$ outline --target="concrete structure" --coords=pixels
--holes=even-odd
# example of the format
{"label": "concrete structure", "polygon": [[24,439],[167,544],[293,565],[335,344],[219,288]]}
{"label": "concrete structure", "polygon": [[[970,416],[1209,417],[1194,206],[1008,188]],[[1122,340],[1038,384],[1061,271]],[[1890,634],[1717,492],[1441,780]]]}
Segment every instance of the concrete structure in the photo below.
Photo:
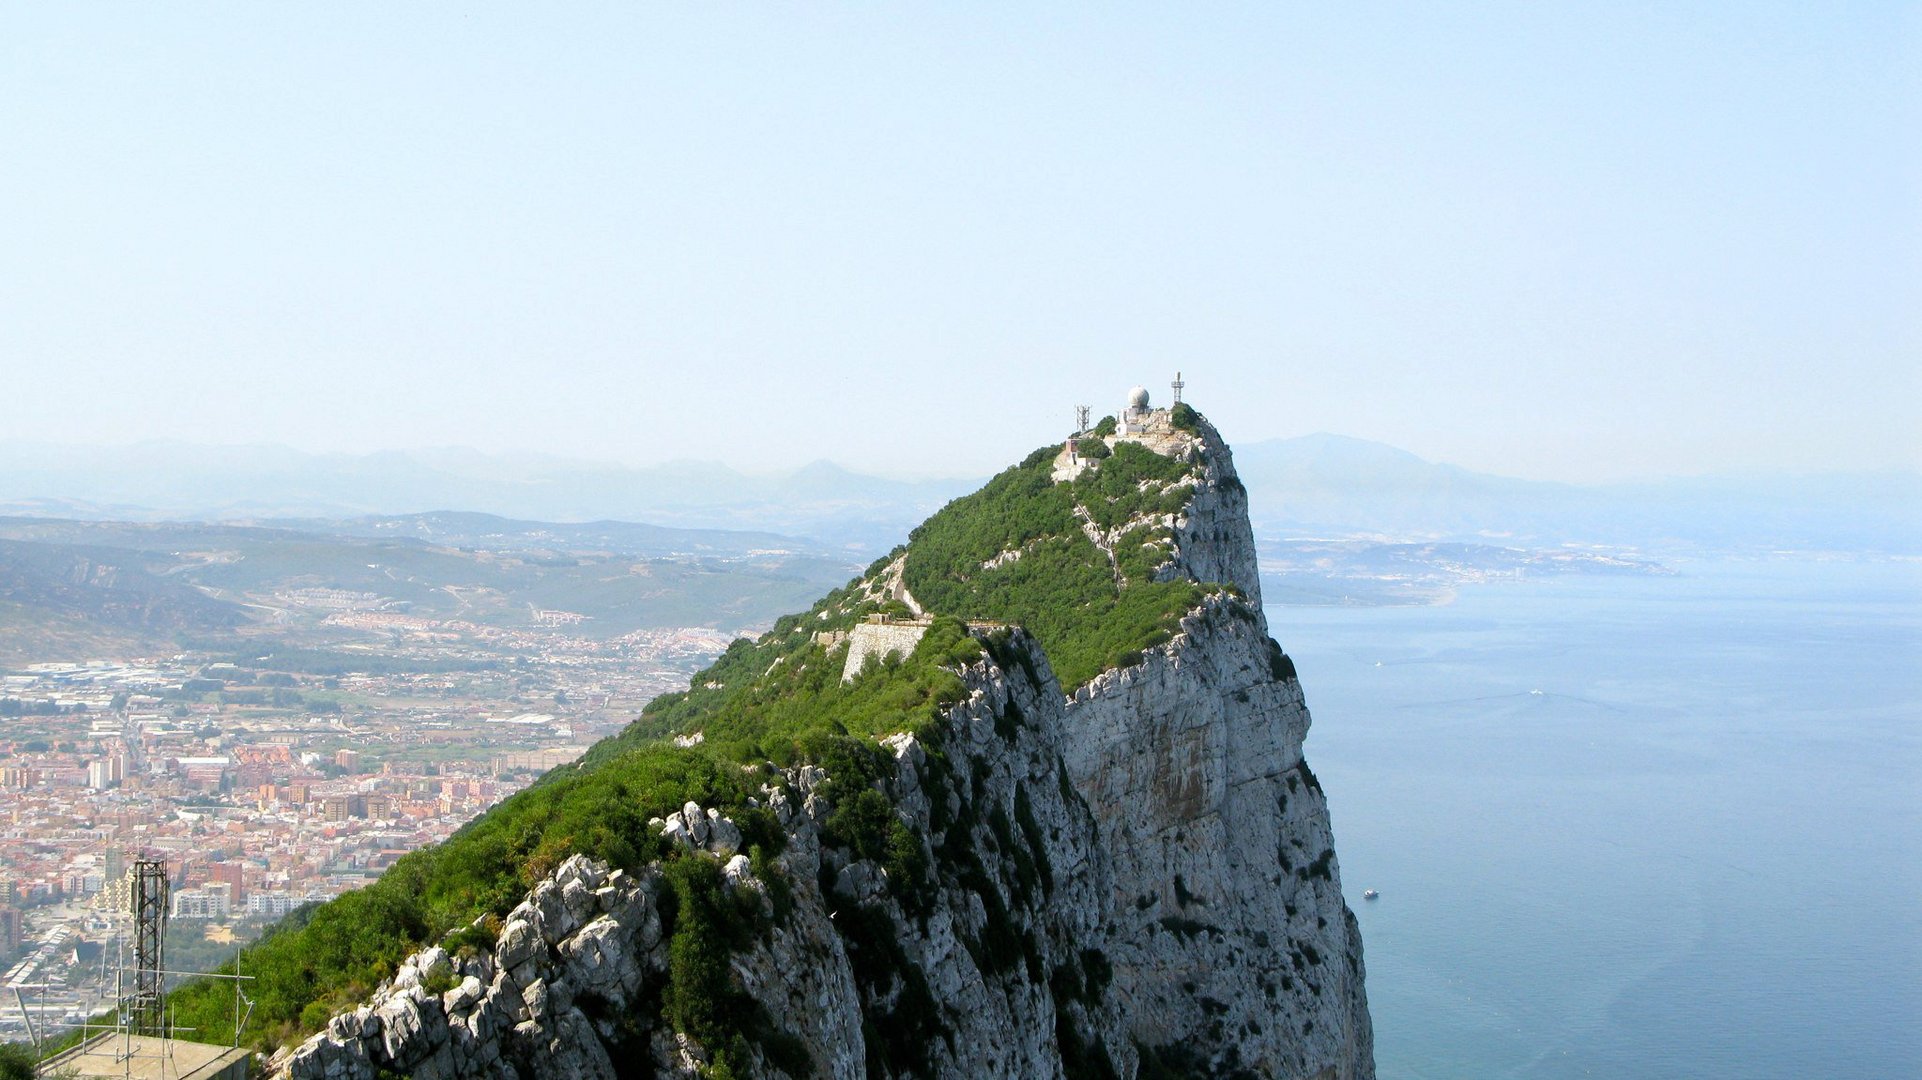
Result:
{"label": "concrete structure", "polygon": [[230,917],[233,910],[232,887],[228,882],[209,882],[203,888],[177,890],[172,895],[171,916],[181,918],[210,919],[225,919]]}
{"label": "concrete structure", "polygon": [[1151,410],[1149,393],[1144,387],[1136,386],[1128,394],[1127,402],[1118,418],[1118,433],[1125,435],[1138,433],[1144,429]]}
{"label": "concrete structure", "polygon": [[144,1036],[130,1036],[109,1032],[94,1037],[41,1063],[36,1073],[41,1077],[73,1077],[77,1080],[108,1080],[246,1080],[251,1053],[244,1049]]}
{"label": "concrete structure", "polygon": [[848,636],[848,653],[844,665],[842,683],[851,682],[859,673],[870,656],[885,659],[889,654],[910,655],[932,622],[928,619],[898,620],[876,614],[852,629]]}
{"label": "concrete structure", "polygon": [[253,892],[246,897],[246,910],[251,915],[265,915],[276,918],[283,917],[295,909],[318,897],[297,896],[283,892]]}
{"label": "concrete structure", "polygon": [[94,790],[103,790],[118,786],[126,777],[126,761],[124,757],[116,755],[89,762],[87,769],[87,786]]}

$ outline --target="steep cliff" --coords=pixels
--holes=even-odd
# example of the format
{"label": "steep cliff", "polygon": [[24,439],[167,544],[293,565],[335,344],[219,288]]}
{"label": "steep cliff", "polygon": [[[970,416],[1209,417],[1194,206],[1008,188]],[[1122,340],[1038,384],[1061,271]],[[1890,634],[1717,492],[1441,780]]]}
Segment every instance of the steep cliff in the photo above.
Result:
{"label": "steep cliff", "polygon": [[[640,730],[470,829],[416,877],[424,896],[466,895],[481,917],[406,959],[370,997],[274,1061],[287,1077],[858,1076],[1048,1077],[1223,1076],[1366,1078],[1374,1075],[1359,934],[1342,898],[1324,798],[1301,753],[1309,721],[1291,662],[1266,633],[1245,500],[1227,447],[1198,415],[1141,411],[1125,418],[1120,435],[1039,453],[928,521],[905,548],[811,611],[736,649],[649,716],[731,765],[686,802],[634,829],[633,805],[663,806],[642,782]],[[492,843],[554,867],[506,914],[444,883]],[[594,783],[601,817],[618,825],[593,838],[561,808]],[[851,630],[885,624],[891,651],[848,665]],[[627,768],[615,789],[596,778]]]}

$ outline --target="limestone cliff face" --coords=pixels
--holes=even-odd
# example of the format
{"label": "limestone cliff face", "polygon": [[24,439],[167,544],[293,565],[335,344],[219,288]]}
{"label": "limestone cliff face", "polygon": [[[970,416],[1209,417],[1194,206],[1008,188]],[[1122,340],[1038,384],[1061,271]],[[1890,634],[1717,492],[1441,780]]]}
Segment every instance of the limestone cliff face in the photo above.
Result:
{"label": "limestone cliff face", "polygon": [[[728,820],[692,804],[660,824],[694,856],[720,862],[728,890],[745,891],[765,913],[765,931],[729,959],[732,982],[756,1004],[753,1072],[763,1076],[1132,1077],[1143,1074],[1367,1079],[1374,1074],[1359,932],[1343,901],[1324,797],[1301,752],[1309,721],[1290,661],[1267,636],[1244,497],[1226,448],[1205,426],[1192,445],[1206,463],[1160,575],[1228,585],[1188,613],[1171,639],[1066,695],[1039,644],[1019,630],[993,635],[983,657],[960,673],[970,693],[931,730],[884,739],[894,772],[877,783],[920,845],[926,876],[911,888],[826,839],[830,777],[815,766],[789,769],[757,800],[779,820],[788,844],[757,876]],[[625,874],[577,857],[563,865],[505,920],[493,950],[455,958],[436,948],[414,956],[368,1003],[276,1061],[279,1074],[297,1078],[448,1077],[702,1076],[706,1051],[670,1024],[659,1000],[670,961],[659,872]]]}
{"label": "limestone cliff face", "polygon": [[1185,1048],[1190,1064],[1232,1074],[1358,1077],[1371,1075],[1372,1035],[1365,1003],[1360,935],[1341,897],[1325,799],[1300,753],[1309,718],[1280,653],[1270,651],[1257,614],[1233,600],[1212,603],[1185,621],[1180,636],[1138,666],[1104,674],[1079,691],[1068,705],[1064,761],[1096,818],[1110,885],[1103,930],[1134,1037],[1147,1045]]}
{"label": "limestone cliff face", "polygon": [[1245,1069],[1262,1076],[1372,1076],[1372,1031],[1365,1001],[1359,929],[1343,901],[1325,798],[1302,753],[1310,721],[1293,665],[1267,635],[1245,493],[1224,443],[1206,426],[1200,436],[1206,468],[1184,519],[1176,523],[1177,550],[1162,574],[1237,586],[1245,600],[1217,595],[1183,621],[1179,635],[1135,666],[1108,671],[1077,691],[1067,705],[1063,758],[1095,817],[1111,883],[1103,929],[1123,998],[1130,1003],[1129,1029],[1143,1044],[1185,1047],[1212,1072]]}
{"label": "limestone cliff face", "polygon": [[1257,559],[1246,492],[1234,469],[1231,450],[1212,427],[1203,425],[1180,452],[1196,453],[1201,459],[1201,477],[1192,494],[1187,512],[1175,522],[1176,548],[1160,575],[1165,579],[1181,576],[1198,582],[1234,585],[1257,613],[1262,609]]}

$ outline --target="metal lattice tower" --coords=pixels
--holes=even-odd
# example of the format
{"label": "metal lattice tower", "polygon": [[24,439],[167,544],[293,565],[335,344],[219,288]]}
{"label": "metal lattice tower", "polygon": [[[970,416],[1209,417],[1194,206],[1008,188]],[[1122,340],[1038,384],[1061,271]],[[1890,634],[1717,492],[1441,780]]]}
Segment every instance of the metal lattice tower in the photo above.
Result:
{"label": "metal lattice tower", "polygon": [[123,1020],[134,1033],[156,1036],[165,1036],[165,988],[164,943],[168,912],[169,883],[164,860],[139,859],[134,864],[130,902],[134,919],[135,965],[133,992],[123,1002]]}
{"label": "metal lattice tower", "polygon": [[1185,384],[1179,371],[1177,373],[1171,384],[1172,392],[1172,404],[1181,404],[1181,394]]}
{"label": "metal lattice tower", "polygon": [[1079,405],[1074,407],[1076,412],[1076,434],[1084,433],[1089,430],[1089,418],[1092,407],[1085,405]]}

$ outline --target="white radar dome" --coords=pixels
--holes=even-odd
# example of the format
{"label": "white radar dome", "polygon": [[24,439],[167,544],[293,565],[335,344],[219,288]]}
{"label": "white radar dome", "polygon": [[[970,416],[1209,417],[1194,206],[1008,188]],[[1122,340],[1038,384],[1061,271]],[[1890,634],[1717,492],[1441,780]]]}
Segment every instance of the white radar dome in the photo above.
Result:
{"label": "white radar dome", "polygon": [[1129,392],[1128,401],[1130,407],[1137,409],[1148,409],[1150,400],[1149,393],[1144,387],[1136,386]]}

